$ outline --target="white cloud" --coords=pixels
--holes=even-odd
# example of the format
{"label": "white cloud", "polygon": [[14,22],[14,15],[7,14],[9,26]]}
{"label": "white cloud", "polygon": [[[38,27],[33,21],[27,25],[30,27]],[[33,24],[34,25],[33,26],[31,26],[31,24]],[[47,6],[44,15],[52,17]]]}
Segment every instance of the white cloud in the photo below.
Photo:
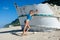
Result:
{"label": "white cloud", "polygon": [[4,10],[8,10],[10,8],[7,7],[3,7]]}

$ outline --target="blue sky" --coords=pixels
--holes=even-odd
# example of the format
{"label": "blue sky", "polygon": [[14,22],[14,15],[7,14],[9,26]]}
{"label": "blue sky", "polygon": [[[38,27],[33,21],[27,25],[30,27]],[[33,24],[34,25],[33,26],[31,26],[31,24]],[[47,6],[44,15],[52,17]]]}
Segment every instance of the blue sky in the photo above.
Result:
{"label": "blue sky", "polygon": [[16,2],[19,6],[30,5],[34,4],[38,4],[46,0],[0,0],[0,28],[7,24],[12,22],[13,21],[18,17],[16,10],[14,6],[14,2]]}

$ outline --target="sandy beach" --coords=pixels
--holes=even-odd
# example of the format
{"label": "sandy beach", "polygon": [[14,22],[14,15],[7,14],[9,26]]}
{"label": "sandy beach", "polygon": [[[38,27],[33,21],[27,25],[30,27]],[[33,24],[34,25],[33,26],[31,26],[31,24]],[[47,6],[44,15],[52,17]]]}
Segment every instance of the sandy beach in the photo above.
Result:
{"label": "sandy beach", "polygon": [[[20,35],[23,33],[18,30],[9,30],[11,31],[1,31],[0,34],[0,40],[60,40],[60,30],[48,32],[38,32],[32,33],[34,32],[28,32],[27,35],[23,36]],[[6,30],[8,28],[4,29]]]}

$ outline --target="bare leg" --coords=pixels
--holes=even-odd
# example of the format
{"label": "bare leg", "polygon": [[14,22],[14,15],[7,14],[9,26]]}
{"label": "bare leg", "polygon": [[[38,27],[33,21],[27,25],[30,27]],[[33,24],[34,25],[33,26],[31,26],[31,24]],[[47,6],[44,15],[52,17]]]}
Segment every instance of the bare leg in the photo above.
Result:
{"label": "bare leg", "polygon": [[28,27],[27,31],[27,33],[30,28],[30,25],[26,26]]}
{"label": "bare leg", "polygon": [[26,24],[23,31],[23,35],[24,35],[26,31],[27,26]]}
{"label": "bare leg", "polygon": [[26,21],[25,26],[23,32],[22,36],[23,35],[26,33],[26,29],[28,24],[28,21]]}

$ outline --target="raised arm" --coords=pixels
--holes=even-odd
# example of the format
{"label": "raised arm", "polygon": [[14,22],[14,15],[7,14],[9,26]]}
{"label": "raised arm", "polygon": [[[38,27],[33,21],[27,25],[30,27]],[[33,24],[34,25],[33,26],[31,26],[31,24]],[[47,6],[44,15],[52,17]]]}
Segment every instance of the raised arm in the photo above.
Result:
{"label": "raised arm", "polygon": [[39,13],[38,12],[37,8],[34,13],[35,14]]}

